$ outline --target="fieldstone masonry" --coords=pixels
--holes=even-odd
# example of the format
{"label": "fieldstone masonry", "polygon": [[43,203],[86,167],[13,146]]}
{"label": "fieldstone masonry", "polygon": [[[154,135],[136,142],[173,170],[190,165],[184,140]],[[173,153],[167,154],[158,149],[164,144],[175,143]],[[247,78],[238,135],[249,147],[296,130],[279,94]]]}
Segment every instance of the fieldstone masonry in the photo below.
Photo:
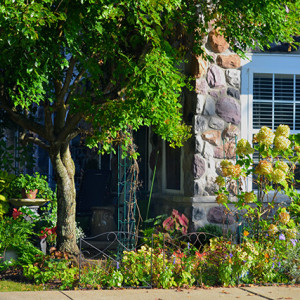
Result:
{"label": "fieldstone masonry", "polygon": [[[233,225],[235,221],[233,216],[227,215],[223,208],[216,203],[214,194],[218,187],[214,182],[216,177],[220,172],[220,163],[222,159],[234,159],[236,155],[235,152],[235,139],[240,133],[239,127],[241,119],[240,92],[240,71],[241,61],[240,57],[231,51],[228,44],[224,38],[215,31],[211,31],[208,36],[207,42],[205,45],[206,51],[213,59],[207,67],[207,72],[201,76],[198,75],[195,81],[195,92],[197,95],[197,103],[195,112],[194,123],[195,149],[197,160],[195,158],[193,168],[199,172],[194,172],[194,194],[192,197],[192,210],[191,214],[194,230],[208,223]],[[201,177],[197,176],[201,173]]]}
{"label": "fieldstone masonry", "polygon": [[227,215],[223,207],[216,203],[215,191],[219,188],[215,183],[215,179],[220,173],[220,163],[222,159],[235,159],[235,139],[240,133],[241,112],[240,97],[240,71],[241,61],[240,57],[231,51],[224,37],[214,30],[208,34],[204,43],[205,51],[212,57],[212,61],[206,61],[201,57],[191,56],[187,72],[195,78],[195,88],[194,93],[185,93],[185,115],[192,115],[193,136],[184,147],[183,163],[184,189],[183,194],[173,195],[159,194],[157,200],[158,215],[163,212],[170,213],[173,208],[182,209],[192,222],[190,230],[195,230],[209,223],[220,225],[225,223],[234,227],[235,221],[233,215]]}

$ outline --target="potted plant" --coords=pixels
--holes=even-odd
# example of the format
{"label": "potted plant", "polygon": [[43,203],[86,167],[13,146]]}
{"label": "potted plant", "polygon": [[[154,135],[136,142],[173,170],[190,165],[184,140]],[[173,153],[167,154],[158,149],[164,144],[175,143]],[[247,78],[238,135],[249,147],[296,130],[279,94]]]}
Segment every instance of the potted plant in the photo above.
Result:
{"label": "potted plant", "polygon": [[37,171],[33,176],[26,174],[21,174],[16,177],[11,183],[9,188],[9,192],[10,198],[24,198],[32,200],[36,198],[43,198],[50,201],[53,197],[53,191],[49,188],[48,183],[45,176],[41,176]]}
{"label": "potted plant", "polygon": [[[21,212],[14,208],[12,216],[4,216],[0,221],[0,255],[4,260],[11,261],[11,259],[18,260],[21,264],[28,263],[34,261],[36,255],[42,253],[34,246],[32,241],[36,235],[34,229],[35,223],[27,221]],[[1,269],[1,265],[4,262],[0,262],[0,271]]]}

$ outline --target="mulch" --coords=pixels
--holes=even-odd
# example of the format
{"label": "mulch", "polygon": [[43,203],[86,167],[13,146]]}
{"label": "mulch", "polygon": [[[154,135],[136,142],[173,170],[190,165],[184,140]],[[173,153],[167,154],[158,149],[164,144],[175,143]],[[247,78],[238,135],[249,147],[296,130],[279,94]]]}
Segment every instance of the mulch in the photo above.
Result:
{"label": "mulch", "polygon": [[9,280],[17,282],[28,283],[32,283],[31,281],[26,278],[23,274],[23,270],[22,267],[13,267],[9,268],[4,271],[0,272],[0,280]]}

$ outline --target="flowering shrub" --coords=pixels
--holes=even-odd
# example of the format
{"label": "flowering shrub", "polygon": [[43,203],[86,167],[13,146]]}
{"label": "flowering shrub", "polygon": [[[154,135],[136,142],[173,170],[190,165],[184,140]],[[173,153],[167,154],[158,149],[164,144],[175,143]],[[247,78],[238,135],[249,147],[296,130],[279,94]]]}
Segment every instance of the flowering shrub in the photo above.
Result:
{"label": "flowering shrub", "polygon": [[[244,220],[250,225],[249,229],[258,241],[263,239],[266,232],[274,235],[279,231],[283,231],[292,236],[296,234],[295,224],[294,219],[299,221],[300,215],[299,197],[295,187],[295,182],[294,171],[298,162],[300,157],[299,136],[290,136],[290,128],[286,125],[279,125],[274,134],[270,128],[263,126],[253,139],[253,148],[247,140],[241,139],[237,144],[236,152],[239,157],[236,164],[227,160],[221,161],[221,167],[223,178],[221,176],[217,177],[215,182],[219,185],[219,189],[216,199],[217,203],[224,205],[228,209],[230,204],[239,212],[243,215]],[[249,176],[257,184],[257,193],[250,191],[243,191],[245,185],[244,184]],[[277,205],[275,199],[280,194],[284,194],[292,199],[292,204],[286,207],[284,203]],[[251,156],[255,151],[258,152],[258,162],[256,163]],[[235,192],[228,187],[233,184],[239,187]],[[274,210],[278,211],[274,215]]]}
{"label": "flowering shrub", "polygon": [[56,231],[57,227],[56,226],[52,228],[47,228],[47,227],[43,230],[41,230],[40,240],[41,239],[46,239],[47,243],[52,246],[54,246],[56,243],[56,235],[57,237]]}

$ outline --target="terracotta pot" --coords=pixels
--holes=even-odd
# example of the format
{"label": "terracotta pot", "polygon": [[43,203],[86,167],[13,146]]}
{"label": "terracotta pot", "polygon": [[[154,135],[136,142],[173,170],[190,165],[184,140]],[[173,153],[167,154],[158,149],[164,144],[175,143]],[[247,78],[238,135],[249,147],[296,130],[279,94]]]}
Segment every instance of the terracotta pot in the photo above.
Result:
{"label": "terracotta pot", "polygon": [[35,199],[38,191],[38,189],[32,190],[30,190],[26,193],[25,189],[22,189],[22,197],[26,199]]}

